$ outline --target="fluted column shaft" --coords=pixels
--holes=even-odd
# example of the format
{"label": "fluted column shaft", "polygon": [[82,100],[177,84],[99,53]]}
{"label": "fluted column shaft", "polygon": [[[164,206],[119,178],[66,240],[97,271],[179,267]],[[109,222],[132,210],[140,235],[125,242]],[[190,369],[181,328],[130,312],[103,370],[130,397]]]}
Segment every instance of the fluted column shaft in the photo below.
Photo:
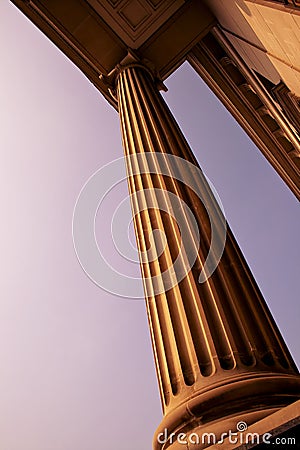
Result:
{"label": "fluted column shaft", "polygon": [[[215,429],[222,430],[226,417],[237,417],[246,413],[250,423],[297,399],[300,384],[296,368],[283,340],[231,231],[227,225],[226,241],[222,257],[216,269],[205,282],[199,283],[199,277],[209,253],[212,236],[211,213],[216,219],[215,232],[222,234],[222,213],[207,182],[199,169],[195,170],[177,160],[178,156],[198,168],[197,163],[190,148],[158,90],[149,71],[140,65],[129,65],[119,69],[117,80],[117,94],[123,141],[127,164],[129,188],[131,194],[135,228],[141,261],[149,323],[161,396],[165,417],[158,431],[167,427],[169,432],[182,429],[191,431],[220,419]],[[189,263],[189,256],[197,244],[188,212],[182,205],[183,201],[190,209],[199,229],[200,243],[193,266],[181,275]],[[176,221],[178,217],[189,231],[184,246],[182,233]],[[191,179],[202,193],[200,199],[185,181]],[[155,446],[160,449],[164,446],[155,441]],[[173,202],[173,197],[179,198],[179,203]],[[176,260],[176,269],[170,271]]]}

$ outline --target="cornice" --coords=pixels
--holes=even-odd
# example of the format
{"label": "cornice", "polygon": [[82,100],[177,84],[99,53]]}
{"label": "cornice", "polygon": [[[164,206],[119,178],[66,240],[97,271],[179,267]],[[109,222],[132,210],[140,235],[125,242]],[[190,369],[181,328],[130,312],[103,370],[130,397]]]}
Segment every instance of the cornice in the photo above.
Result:
{"label": "cornice", "polygon": [[[169,1],[169,9],[164,7],[164,1],[138,0],[140,4],[155,11],[151,25],[154,31],[149,37],[149,31],[145,29],[144,39],[140,33],[137,40],[130,47],[122,32],[118,34],[118,27],[112,28],[113,22],[107,23],[104,16],[98,13],[105,4],[107,11],[110,3],[112,9],[113,5],[119,5],[122,13],[126,5],[130,6],[133,0],[106,1],[100,2],[96,1],[68,0],[61,2],[50,2],[46,0],[11,0],[79,69],[80,69],[108,101],[113,107],[117,108],[116,100],[111,96],[111,90],[107,78],[126,56],[130,52],[134,51],[138,58],[142,61],[151,61],[163,81],[185,60],[187,54],[191,49],[216,23],[215,19],[206,6],[197,0],[180,1],[175,2],[178,7],[174,9]],[[161,17],[158,13],[160,6],[163,16],[166,20],[162,24]],[[100,10],[94,7],[96,3],[101,6]],[[156,27],[154,21],[155,16],[158,23]]]}

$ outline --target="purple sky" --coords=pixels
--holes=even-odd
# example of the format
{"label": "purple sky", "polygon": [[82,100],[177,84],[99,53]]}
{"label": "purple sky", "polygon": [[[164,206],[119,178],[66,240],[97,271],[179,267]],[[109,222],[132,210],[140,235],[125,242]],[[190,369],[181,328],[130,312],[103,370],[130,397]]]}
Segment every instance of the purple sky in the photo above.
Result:
{"label": "purple sky", "polygon": [[[162,417],[144,303],[137,300],[121,299],[105,292],[92,283],[80,267],[73,248],[71,225],[75,202],[84,183],[98,168],[122,155],[118,116],[89,82],[8,0],[0,2],[1,108],[1,203],[3,208],[1,242],[0,362],[0,450],[118,450],[122,441],[122,450],[150,450],[153,433]],[[298,327],[299,229],[299,211],[296,199],[244,133],[189,66],[185,65],[166,81],[170,92],[164,95],[187,137],[203,169],[218,190],[230,224],[296,361],[300,360]],[[97,218],[97,231],[100,235],[105,232],[108,213]],[[126,184],[122,183],[113,195],[114,201],[126,195]],[[138,267],[133,267],[132,273],[139,273]]]}

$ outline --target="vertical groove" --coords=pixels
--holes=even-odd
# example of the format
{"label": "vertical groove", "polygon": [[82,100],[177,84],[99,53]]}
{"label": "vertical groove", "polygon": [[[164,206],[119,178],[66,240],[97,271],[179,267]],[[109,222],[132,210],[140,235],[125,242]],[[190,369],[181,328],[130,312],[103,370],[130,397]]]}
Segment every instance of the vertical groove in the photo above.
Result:
{"label": "vertical groove", "polygon": [[[294,366],[283,341],[229,227],[223,256],[213,275],[203,284],[197,283],[210,247],[211,230],[207,206],[220,218],[223,214],[204,176],[193,173],[189,174],[200,189],[205,203],[201,201],[191,189],[176,179],[176,171],[183,174],[181,166],[170,166],[168,154],[178,156],[199,167],[184,137],[144,68],[131,66],[121,70],[118,76],[118,93],[119,109],[125,154],[132,157],[127,159],[127,168],[129,188],[132,195],[132,207],[139,251],[143,254],[141,265],[146,296],[147,311],[163,405],[166,409],[192,385],[192,391],[216,383],[214,376],[232,377],[236,370],[247,372],[249,367],[265,371],[267,365],[280,372],[289,365],[290,372],[294,373]],[[188,252],[196,249],[197,257],[194,265],[182,280],[175,269],[172,276],[176,283],[170,288],[162,274],[169,269],[177,258],[181,269],[187,266]],[[168,195],[169,191],[189,206],[197,221],[201,237],[199,249],[192,232],[192,224],[181,203],[176,208],[176,215]],[[178,225],[172,217],[181,218],[189,231],[186,248],[181,248],[182,236]],[[151,159],[151,169],[146,154],[161,154],[164,160]],[[162,252],[164,241],[160,233],[154,230],[164,231],[167,242]],[[156,290],[157,282],[163,287],[158,295]],[[154,243],[151,247],[151,235]],[[220,225],[215,228],[220,232]],[[166,174],[162,176],[162,168]]]}
{"label": "vertical groove", "polygon": [[[174,298],[174,293],[172,292],[166,293],[167,303],[164,310],[162,302],[161,300],[158,304],[158,310],[160,313],[161,322],[165,321],[166,308],[169,308],[170,319],[172,323],[174,331],[174,336],[176,341],[178,353],[183,372],[183,376],[187,384],[193,384],[194,380],[193,368],[190,364],[191,356],[191,351],[188,345],[188,340],[186,336],[186,331],[189,327],[179,327],[173,326],[178,322],[184,322],[183,311],[178,306]],[[163,228],[162,219],[158,209],[158,207],[155,215],[152,210],[152,220],[150,211],[149,215],[150,221],[154,222],[154,225],[159,224],[161,229]],[[149,175],[145,175],[140,181],[144,189],[152,187],[151,179]],[[158,258],[160,265],[163,270],[171,263],[170,254],[168,254],[169,260],[165,260],[164,258]],[[173,362],[171,356],[169,359],[169,368],[172,373]],[[177,392],[178,388],[173,382],[173,391]],[[137,125],[134,121],[133,126],[137,127]],[[165,345],[169,345],[166,342]],[[134,117],[133,113],[132,117]]]}
{"label": "vertical groove", "polygon": [[[233,368],[234,366],[233,352],[220,314],[219,307],[218,309],[209,281],[207,285],[209,292],[208,298],[213,298],[213,302],[207,302],[207,310],[206,308],[207,315],[211,317],[212,329],[212,332],[215,336],[214,342],[216,343],[218,353],[221,364],[225,368]],[[148,132],[152,137],[155,136],[157,145],[160,151],[165,152],[168,147],[167,142],[163,142],[161,136],[164,136],[163,130],[160,129],[160,122],[154,119],[155,114],[153,94],[153,89],[142,89],[141,83],[139,86],[139,91],[140,95],[144,94],[144,96],[141,100],[147,105]],[[171,178],[171,182],[173,185],[171,191],[175,191],[178,196],[178,187],[176,190],[176,183]],[[168,122],[168,116],[164,117],[164,111],[160,111],[157,107],[157,111],[161,113],[162,118],[165,119],[163,123]],[[174,134],[171,129],[167,136],[173,137]],[[143,118],[142,113],[139,118]],[[199,263],[202,265],[201,258]],[[177,141],[177,148],[179,145]]]}
{"label": "vertical groove", "polygon": [[[239,335],[236,335],[233,341],[239,344],[243,342],[243,349],[241,346],[238,351],[242,353],[244,362],[248,365],[253,362],[253,355],[251,349],[252,347],[257,348],[258,336],[261,335],[260,341],[261,343],[265,342],[264,348],[268,347],[269,343],[264,341],[268,340],[268,335],[276,337],[277,346],[273,347],[278,349],[278,344],[280,349],[282,345],[276,336],[279,334],[277,329],[274,335],[274,330],[273,325],[271,333],[266,332],[263,338],[261,330],[265,330],[266,324],[262,319],[264,317],[269,317],[269,312],[266,316],[265,311],[261,311],[255,314],[255,320],[260,322],[259,331],[254,333],[248,331],[248,337],[243,328],[245,327],[249,330],[257,329],[257,325],[252,321],[251,316],[256,312],[251,310],[251,305],[249,310],[250,316],[246,314],[246,320],[242,321],[238,314],[238,309],[232,301],[232,310],[229,307],[227,313],[237,312],[231,316],[233,320],[229,320],[237,325],[240,324],[239,330],[235,327],[235,332],[239,331]],[[283,354],[282,350],[280,350],[279,359],[285,368],[287,365],[287,356]],[[225,288],[228,294],[228,283],[224,283],[224,276],[222,273],[222,264],[221,262],[219,271],[221,276],[223,288]],[[230,283],[231,289],[231,295],[226,295],[222,296],[227,299],[232,300],[233,292],[232,286]],[[238,295],[242,296],[248,300],[249,296],[249,289],[248,291],[248,295],[245,295],[245,289]],[[252,322],[252,327],[247,327],[246,324],[247,320],[248,321]],[[261,297],[260,293],[254,292],[253,297]],[[230,242],[234,239],[229,229]],[[244,307],[243,303],[243,308],[239,308],[239,313],[242,314]],[[205,241],[208,239],[205,233],[202,236]],[[232,252],[228,252],[229,256],[236,257]],[[236,247],[235,252],[240,254],[240,250]],[[261,353],[267,353],[266,350],[261,349]],[[170,118],[169,119],[169,124],[171,121],[171,127],[173,124]],[[239,280],[236,272],[234,276]],[[270,320],[267,325],[269,329]],[[202,187],[205,189],[205,182]],[[243,287],[244,277],[241,286]],[[187,157],[190,155],[186,154],[184,155]],[[236,304],[239,305],[239,299]],[[248,288],[253,291],[252,287]],[[170,133],[171,136],[175,133]],[[209,246],[209,239],[207,243]],[[250,343],[251,340],[252,346]]]}
{"label": "vertical groove", "polygon": [[[180,248],[180,244],[178,238],[179,233],[177,228],[172,220],[170,223],[170,218],[166,216],[166,220],[163,220],[165,229],[169,236],[175,236],[175,242],[170,242],[169,248],[172,258],[172,263],[176,257],[176,253]],[[188,330],[189,328],[185,322],[184,313],[181,302],[179,301],[180,297],[180,293],[171,291],[167,293],[171,299],[170,308],[178,302],[181,308],[180,314],[179,321],[176,321],[176,314],[174,314],[174,329],[178,332],[182,331],[182,329]],[[168,190],[166,181],[163,176],[157,175],[157,180],[153,180],[153,174],[152,176],[152,187],[156,187],[162,189],[162,192]],[[155,133],[150,133],[153,129],[147,132],[147,126],[145,126],[145,120],[141,111],[140,112],[140,118],[143,124],[143,129],[140,131],[146,134],[145,138],[153,145],[151,140],[149,136],[158,135]],[[138,104],[138,100],[136,97],[141,94],[142,90],[142,86],[138,85],[135,92],[135,98]],[[180,353],[182,360],[187,350],[183,347]],[[148,120],[148,124],[150,121],[152,126],[155,122],[153,121],[149,111],[147,112],[149,113]],[[190,377],[192,378],[186,380],[187,384],[193,384],[194,380],[194,377]],[[184,248],[180,255],[184,258]],[[156,167],[158,175],[161,169]],[[175,185],[173,189],[177,195],[176,186]],[[188,336],[184,339],[187,344],[188,342]],[[146,101],[146,99],[142,97],[141,101]],[[208,364],[207,361],[207,357],[204,364]],[[168,202],[166,200],[166,207]],[[169,204],[168,206],[169,210],[170,208]],[[190,288],[189,290],[186,292],[190,292]]]}
{"label": "vertical groove", "polygon": [[[177,393],[179,389],[178,380],[178,375],[180,363],[179,361],[174,334],[172,327],[171,319],[167,308],[165,295],[161,295],[160,300],[156,305],[161,329],[162,333],[161,334],[164,346],[164,351],[173,394]],[[134,125],[130,123],[130,105],[126,105],[126,98],[124,97],[123,119],[122,124],[124,128],[124,132],[123,135],[128,139],[125,145],[128,151],[130,155],[133,148],[134,151],[135,146],[133,142],[134,134],[130,131],[134,129]],[[134,215],[140,218],[140,234],[144,236],[143,230],[148,228],[149,232],[153,231],[151,224],[152,223],[149,211],[145,209],[142,214]],[[141,179],[134,175],[130,176],[133,186],[133,192],[141,191],[142,192],[144,188]],[[150,277],[160,272],[160,269],[157,258],[149,266],[149,271]],[[139,210],[139,205],[135,204],[134,212]],[[129,173],[132,173],[131,167],[129,167]],[[145,248],[147,247],[146,240],[145,242]],[[126,89],[122,85],[123,91]],[[137,202],[135,195],[134,197],[135,201]],[[146,201],[144,198],[144,202],[146,206]],[[129,163],[132,161],[128,158]],[[121,98],[120,93],[118,98]],[[123,106],[122,102],[119,103]],[[137,221],[137,227],[139,224]]]}
{"label": "vertical groove", "polygon": [[[171,316],[175,336],[184,379],[187,385],[191,385],[195,381],[193,369],[195,358],[189,344],[188,328],[186,325],[186,320],[182,305],[178,300],[179,298],[176,286],[175,289],[167,292],[168,305]],[[167,214],[163,214],[158,211],[157,216],[160,229],[164,229],[172,238],[171,242],[168,242],[168,247],[166,251],[167,256],[166,261],[163,255],[159,258],[162,270],[167,270],[173,262],[172,249],[176,252],[178,248],[178,231],[177,227]],[[162,177],[158,176],[156,182],[153,179],[153,175],[148,174],[143,176],[147,183],[145,183],[147,188],[159,188],[163,194],[165,187]],[[136,84],[136,80],[131,80],[131,85],[136,87],[132,95],[136,98],[137,92],[139,92],[139,88]],[[147,136],[142,136],[144,131],[144,127],[141,127],[140,132],[142,137],[147,141]],[[168,202],[164,195],[165,206],[168,211],[169,208]],[[146,161],[144,169],[148,169]],[[177,323],[185,325],[183,326],[178,326]],[[137,121],[136,121],[134,126],[138,126]],[[156,209],[159,211],[158,204]]]}
{"label": "vertical groove", "polygon": [[[149,320],[153,326],[152,345],[153,343],[154,352],[157,356],[157,370],[159,374],[159,381],[161,381],[161,389],[163,392],[163,403],[168,405],[170,398],[170,390],[169,388],[172,384],[169,371],[166,350],[164,347],[164,342],[162,337],[162,333],[158,316],[157,308],[155,303],[151,303],[151,296],[148,297],[149,316]],[[129,189],[133,195],[132,197],[133,201],[132,208],[133,209],[134,225],[137,231],[137,238],[138,248],[145,253],[146,249],[145,237],[143,232],[143,228],[140,215],[136,215],[134,212],[138,210],[137,201],[135,194],[135,186],[131,168],[130,166],[126,166],[128,173],[128,177]],[[127,128],[127,120],[122,102],[120,100],[119,104],[121,123],[123,130],[122,136],[124,147],[127,151],[129,148],[128,135],[129,130]],[[142,279],[148,278],[152,275],[149,266],[145,264],[141,264],[142,271],[146,276]]]}

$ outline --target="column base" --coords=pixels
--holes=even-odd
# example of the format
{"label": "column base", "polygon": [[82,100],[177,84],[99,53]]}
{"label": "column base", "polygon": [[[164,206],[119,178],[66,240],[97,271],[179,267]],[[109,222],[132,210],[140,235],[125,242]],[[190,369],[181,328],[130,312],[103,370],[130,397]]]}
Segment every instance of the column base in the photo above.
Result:
{"label": "column base", "polygon": [[[245,375],[238,375],[211,386],[210,389],[200,390],[166,414],[155,433],[153,444],[153,450],[182,450],[186,449],[201,450],[215,443],[211,440],[219,441],[230,432],[236,432],[239,427],[247,427],[282,408],[300,399],[300,377],[296,375],[265,373],[253,373]],[[192,442],[197,440],[198,435],[200,442]]]}

